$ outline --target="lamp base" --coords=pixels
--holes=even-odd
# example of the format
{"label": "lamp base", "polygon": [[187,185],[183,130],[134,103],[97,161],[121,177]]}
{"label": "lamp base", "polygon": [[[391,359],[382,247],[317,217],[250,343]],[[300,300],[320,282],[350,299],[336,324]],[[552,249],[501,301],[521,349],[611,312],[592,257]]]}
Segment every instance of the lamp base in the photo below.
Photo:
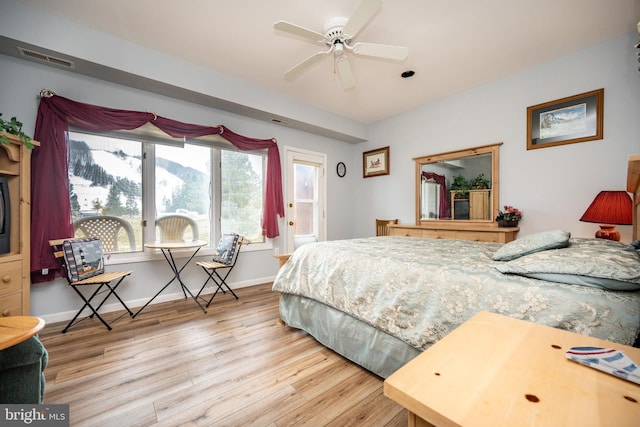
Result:
{"label": "lamp base", "polygon": [[600,225],[600,230],[596,231],[595,237],[598,238],[616,241],[620,241],[620,236],[621,238],[620,232],[616,229],[614,225]]}

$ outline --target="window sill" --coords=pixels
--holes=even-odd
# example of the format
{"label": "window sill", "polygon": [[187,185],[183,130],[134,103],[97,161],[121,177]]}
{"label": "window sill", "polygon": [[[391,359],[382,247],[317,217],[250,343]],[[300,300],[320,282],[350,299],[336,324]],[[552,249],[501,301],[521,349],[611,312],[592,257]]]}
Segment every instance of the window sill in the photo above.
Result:
{"label": "window sill", "polygon": [[[127,264],[160,260],[165,258],[159,250],[153,250],[147,249],[143,252],[141,251],[129,253],[115,254],[109,254],[105,255],[105,265],[112,265]],[[268,239],[266,243],[252,243],[243,245],[241,251],[245,252],[272,251],[273,247],[272,240]],[[189,249],[172,251],[174,259],[182,259],[191,257],[193,250]],[[209,247],[204,247],[198,252],[197,257],[211,257],[216,253],[215,248]]]}

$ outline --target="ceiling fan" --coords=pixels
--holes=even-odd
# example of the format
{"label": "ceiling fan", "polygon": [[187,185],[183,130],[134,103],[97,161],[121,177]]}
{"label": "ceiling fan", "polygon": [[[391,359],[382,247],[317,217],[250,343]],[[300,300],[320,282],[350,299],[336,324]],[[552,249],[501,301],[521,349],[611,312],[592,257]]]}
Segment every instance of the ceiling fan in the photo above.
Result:
{"label": "ceiling fan", "polygon": [[408,56],[408,47],[356,42],[352,44],[353,40],[357,35],[382,8],[382,0],[363,0],[349,19],[341,17],[330,19],[324,26],[324,34],[284,21],[279,21],[274,24],[274,28],[312,41],[316,43],[328,46],[328,50],[318,52],[286,71],[284,75],[287,80],[292,80],[313,64],[318,62],[333,52],[336,69],[344,89],[349,89],[355,87],[355,80],[347,53],[372,57],[402,61]]}

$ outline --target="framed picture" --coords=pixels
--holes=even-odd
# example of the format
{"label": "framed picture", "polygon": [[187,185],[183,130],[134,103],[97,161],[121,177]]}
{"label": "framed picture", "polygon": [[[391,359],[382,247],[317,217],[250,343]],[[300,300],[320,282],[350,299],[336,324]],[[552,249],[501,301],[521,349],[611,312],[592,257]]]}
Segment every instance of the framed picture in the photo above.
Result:
{"label": "framed picture", "polygon": [[603,114],[604,88],[532,106],[527,108],[527,150],[595,140],[603,139]]}
{"label": "framed picture", "polygon": [[386,175],[390,174],[389,167],[389,146],[378,149],[369,151],[363,153],[363,177],[366,178],[375,176]]}

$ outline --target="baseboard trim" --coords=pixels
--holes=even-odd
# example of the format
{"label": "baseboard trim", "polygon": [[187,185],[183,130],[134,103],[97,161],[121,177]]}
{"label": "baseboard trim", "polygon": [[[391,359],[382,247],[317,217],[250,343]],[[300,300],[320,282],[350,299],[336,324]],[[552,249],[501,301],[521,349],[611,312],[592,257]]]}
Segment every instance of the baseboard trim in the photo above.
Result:
{"label": "baseboard trim", "polygon": [[[46,324],[68,321],[74,317],[77,311],[67,311],[37,316],[45,320]],[[237,289],[273,282],[275,276],[270,277],[254,279],[247,281],[232,283],[229,284],[232,289]],[[183,299],[185,295],[180,291],[168,294],[161,294],[150,304],[152,305],[175,300]],[[135,307],[141,307],[146,304],[150,297],[131,300],[125,300],[125,304],[135,313]],[[123,310],[122,305],[117,302],[105,304],[98,313],[107,313],[115,311]],[[207,295],[213,293],[214,287],[208,287],[202,295]],[[80,316],[87,316],[91,314],[91,310],[85,309]],[[189,289],[195,294],[200,290],[199,289]]]}

